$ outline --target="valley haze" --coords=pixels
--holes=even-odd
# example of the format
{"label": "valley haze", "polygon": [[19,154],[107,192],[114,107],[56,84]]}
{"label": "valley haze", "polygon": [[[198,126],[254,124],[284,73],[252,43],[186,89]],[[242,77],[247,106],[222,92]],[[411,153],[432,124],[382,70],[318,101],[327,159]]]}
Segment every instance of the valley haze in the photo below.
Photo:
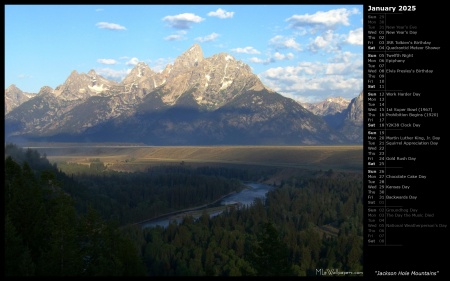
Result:
{"label": "valley haze", "polygon": [[39,144],[28,147],[38,152],[54,163],[76,163],[88,166],[94,161],[101,161],[109,170],[124,171],[145,171],[152,166],[167,165],[188,165],[192,166],[215,165],[251,166],[264,168],[271,167],[294,171],[299,169],[314,170],[330,170],[362,173],[363,146],[357,146],[178,146],[172,147],[168,146],[112,145],[99,144],[95,145],[71,143],[73,144]]}

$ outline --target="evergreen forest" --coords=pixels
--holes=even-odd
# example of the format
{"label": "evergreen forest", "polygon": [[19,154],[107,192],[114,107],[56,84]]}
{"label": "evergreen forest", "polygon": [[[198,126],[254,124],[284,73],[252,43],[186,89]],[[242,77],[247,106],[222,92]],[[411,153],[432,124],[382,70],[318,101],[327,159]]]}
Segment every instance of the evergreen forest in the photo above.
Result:
{"label": "evergreen forest", "polygon": [[[46,157],[31,149],[25,149],[11,143],[5,145],[5,175],[4,179],[5,217],[5,276],[316,276],[321,268],[357,273],[363,272],[363,172],[319,171],[301,169],[278,182],[270,183],[271,176],[281,172],[279,167],[257,167],[249,165],[189,165],[185,163],[154,166],[145,171],[121,172],[110,170],[99,160],[95,160],[88,167],[71,163],[53,164]],[[263,182],[274,186],[264,199],[257,199],[249,206],[232,205],[217,216],[210,216],[205,208],[199,217],[185,216],[181,222],[172,221],[167,227],[142,227],[141,222],[169,213],[207,205],[228,195],[243,190],[246,182]]]}

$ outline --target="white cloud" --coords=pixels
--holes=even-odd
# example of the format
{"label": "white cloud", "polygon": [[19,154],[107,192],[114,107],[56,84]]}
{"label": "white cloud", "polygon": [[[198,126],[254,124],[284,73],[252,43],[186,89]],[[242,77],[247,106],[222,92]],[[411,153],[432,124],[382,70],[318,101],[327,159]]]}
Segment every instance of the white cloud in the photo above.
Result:
{"label": "white cloud", "polygon": [[334,57],[330,59],[330,60],[326,65],[326,69],[325,74],[330,75],[335,75],[335,74],[352,76],[355,77],[363,77],[363,60],[359,54],[348,52],[341,52]]}
{"label": "white cloud", "polygon": [[139,59],[135,57],[132,58],[124,64],[128,65],[137,65],[135,64],[139,63]]}
{"label": "white cloud", "polygon": [[98,22],[96,25],[97,27],[101,29],[118,30],[126,30],[126,28],[125,27],[118,24],[105,22]]}
{"label": "white cloud", "polygon": [[293,49],[297,51],[301,51],[302,50],[300,44],[296,42],[294,38],[290,37],[286,37],[279,35],[277,35],[269,40],[269,45],[270,45],[276,49],[286,49],[288,48]]}
{"label": "white cloud", "polygon": [[332,56],[329,60],[330,63],[337,63],[341,62],[350,63],[357,61],[359,61],[359,64],[362,59],[362,58],[360,54],[353,53],[346,51],[348,52],[343,52],[337,53],[333,58]]}
{"label": "white cloud", "polygon": [[188,38],[184,35],[187,34],[187,31],[183,30],[179,30],[175,33],[177,34],[174,34],[164,37],[164,40],[169,41],[178,41],[185,40]]}
{"label": "white cloud", "polygon": [[183,40],[184,37],[182,35],[176,34],[172,34],[174,35],[171,35],[164,37],[164,40],[169,41],[174,41]]}
{"label": "white cloud", "polygon": [[198,23],[204,20],[204,19],[194,14],[190,13],[182,13],[184,14],[180,14],[173,16],[167,16],[162,19],[164,21],[168,23],[168,25],[174,28],[181,29],[190,29],[192,24],[194,23]]}
{"label": "white cloud", "polygon": [[99,69],[95,69],[96,73],[108,79],[111,79],[119,82],[128,74],[130,70],[129,69],[117,70],[112,69],[108,68],[103,68]]}
{"label": "white cloud", "polygon": [[113,65],[117,63],[117,61],[113,59],[97,59],[97,62],[103,64],[109,65]]}
{"label": "white cloud", "polygon": [[18,77],[20,79],[26,79],[33,78],[33,76],[28,74],[19,74]]}
{"label": "white cloud", "polygon": [[234,14],[234,12],[227,12],[227,11],[220,8],[219,8],[214,12],[209,12],[207,15],[209,16],[221,18],[221,19],[232,18]]}
{"label": "white cloud", "polygon": [[256,49],[254,47],[248,46],[247,47],[241,48],[237,48],[231,49],[231,51],[237,53],[254,54],[260,54],[260,52]]}
{"label": "white cloud", "polygon": [[349,44],[358,45],[363,45],[363,28],[357,28],[359,29],[351,30],[349,33],[347,37],[347,41]]}
{"label": "white cloud", "polygon": [[276,53],[272,56],[277,60],[290,60],[294,58],[294,55],[291,53],[286,54],[282,54],[278,52],[274,52]]}
{"label": "white cloud", "polygon": [[267,65],[268,64],[275,62],[273,58],[268,58],[264,60],[261,59],[256,57],[253,57],[248,60],[251,62],[261,64]]}
{"label": "white cloud", "polygon": [[334,33],[332,30],[329,30],[314,38],[312,42],[308,45],[308,49],[313,52],[317,52],[321,50],[325,51],[326,52],[330,52],[339,51],[341,48],[340,44],[342,40],[343,37],[339,35]]}
{"label": "white cloud", "polygon": [[261,59],[256,57],[253,57],[249,59],[249,61],[255,63],[259,63],[263,64],[265,62]]}
{"label": "white cloud", "polygon": [[158,59],[150,62],[151,64],[150,68],[154,71],[157,72],[159,72],[165,69],[165,66],[166,68],[168,64],[173,64],[174,60],[175,59],[169,58],[160,58]]}
{"label": "white cloud", "polygon": [[339,25],[343,25],[347,26],[350,25],[349,17],[354,14],[358,14],[359,12],[357,8],[350,10],[345,8],[336,9],[327,11],[319,11],[313,14],[295,15],[285,20],[290,23],[290,27],[296,29],[302,28],[306,26],[312,28],[313,30],[317,29],[330,28],[334,28]]}
{"label": "white cloud", "polygon": [[344,61],[332,63],[306,62],[300,63],[296,66],[270,68],[259,75],[262,82],[270,88],[286,96],[292,97],[297,100],[301,100],[309,102],[323,101],[325,97],[332,96],[340,96],[351,99],[362,90],[362,60],[357,63],[350,62],[346,63]]}
{"label": "white cloud", "polygon": [[255,57],[250,58],[249,61],[253,63],[261,64],[266,65],[271,63],[275,63],[277,61],[286,60],[290,60],[294,58],[294,55],[291,53],[286,54],[282,54],[278,52],[276,52],[272,55],[274,56],[269,57],[266,59],[262,59]]}
{"label": "white cloud", "polygon": [[201,42],[205,42],[216,41],[214,40],[220,36],[220,35],[216,33],[212,32],[214,33],[212,33],[208,35],[203,37],[198,37],[194,39],[197,41]]}
{"label": "white cloud", "polygon": [[329,43],[323,36],[319,36],[314,39],[314,43],[311,45],[313,45],[319,49],[321,49],[328,45]]}
{"label": "white cloud", "polygon": [[345,73],[346,69],[347,69],[348,65],[344,63],[331,63],[327,65],[325,73],[325,74],[330,75],[335,75],[343,73]]}

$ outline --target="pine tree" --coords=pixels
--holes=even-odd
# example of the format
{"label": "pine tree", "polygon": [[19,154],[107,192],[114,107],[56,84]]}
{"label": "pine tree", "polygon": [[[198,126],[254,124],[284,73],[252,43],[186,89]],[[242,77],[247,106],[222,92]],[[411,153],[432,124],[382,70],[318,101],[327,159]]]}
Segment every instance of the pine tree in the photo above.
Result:
{"label": "pine tree", "polygon": [[289,254],[287,246],[280,238],[278,232],[273,223],[267,221],[264,225],[262,234],[258,236],[258,240],[254,246],[249,261],[255,269],[258,276],[285,276],[293,274],[292,267],[289,261]]}

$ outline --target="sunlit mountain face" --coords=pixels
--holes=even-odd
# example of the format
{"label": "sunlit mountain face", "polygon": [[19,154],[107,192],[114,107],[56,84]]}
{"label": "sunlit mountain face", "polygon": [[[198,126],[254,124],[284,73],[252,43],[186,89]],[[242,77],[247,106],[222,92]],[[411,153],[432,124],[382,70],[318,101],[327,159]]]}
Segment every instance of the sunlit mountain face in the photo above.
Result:
{"label": "sunlit mountain face", "polygon": [[72,72],[64,83],[54,89],[44,85],[36,96],[23,93],[13,85],[5,90],[5,140],[101,142],[134,142],[152,145],[246,144],[299,145],[362,144],[363,94],[350,101],[339,98],[331,99],[315,104],[301,104],[266,87],[247,65],[226,53],[221,53],[205,58],[199,45],[195,44],[160,72],[156,72],[143,62],[138,63],[121,82],[111,81],[99,75],[93,70],[86,73]]}

